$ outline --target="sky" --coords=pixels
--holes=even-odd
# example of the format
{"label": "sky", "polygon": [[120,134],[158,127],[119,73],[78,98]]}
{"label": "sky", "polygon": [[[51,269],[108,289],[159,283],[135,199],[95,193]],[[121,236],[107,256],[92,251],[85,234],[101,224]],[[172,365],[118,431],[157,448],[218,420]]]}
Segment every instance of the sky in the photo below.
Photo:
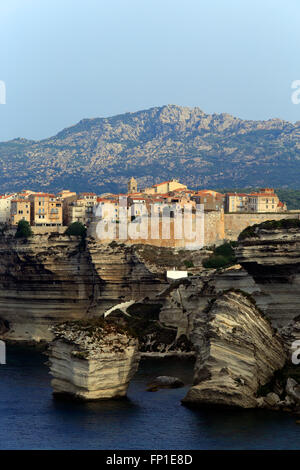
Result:
{"label": "sky", "polygon": [[0,104],[0,142],[15,138],[41,139],[49,137],[84,118],[103,117],[169,104],[200,107],[205,113],[218,113],[225,112],[244,119],[262,119],[279,118],[294,122],[300,120],[300,105],[292,104],[292,82],[300,79],[299,47],[300,43],[300,0],[54,0],[0,0],[0,84],[6,83],[6,104]]}

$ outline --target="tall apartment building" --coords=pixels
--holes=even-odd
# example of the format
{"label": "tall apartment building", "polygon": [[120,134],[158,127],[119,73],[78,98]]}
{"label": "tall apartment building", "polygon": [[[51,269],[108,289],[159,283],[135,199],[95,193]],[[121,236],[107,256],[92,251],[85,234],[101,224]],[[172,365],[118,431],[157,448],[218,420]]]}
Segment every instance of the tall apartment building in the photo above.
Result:
{"label": "tall apartment building", "polygon": [[74,192],[67,190],[63,190],[58,193],[58,197],[61,201],[62,203],[63,221],[63,225],[66,226],[68,225],[68,212],[69,204],[77,199],[77,195],[76,192]]}
{"label": "tall apartment building", "polygon": [[89,225],[92,220],[93,216],[94,206],[96,206],[97,202],[97,195],[94,193],[80,193],[79,196],[85,202],[86,212],[86,220],[84,224]]}
{"label": "tall apartment building", "polygon": [[225,198],[225,211],[228,212],[247,212],[248,210],[248,195],[243,193],[226,193]]}
{"label": "tall apartment building", "polygon": [[69,203],[68,202],[67,215],[67,225],[70,225],[71,223],[78,222],[82,223],[84,225],[89,225],[93,218],[94,207],[97,203],[97,197],[95,193],[80,193],[77,199]]}
{"label": "tall apartment building", "polygon": [[207,190],[201,190],[192,194],[191,199],[197,203],[203,205],[205,210],[210,211],[208,210],[213,210],[218,211],[224,209],[224,202],[225,198],[224,194],[219,193],[215,191]]}
{"label": "tall apartment building", "polygon": [[84,226],[86,223],[86,208],[85,201],[81,199],[78,199],[68,203],[67,208],[67,218],[66,225],[69,225],[75,222],[79,222],[83,224]]}
{"label": "tall apartment building", "polygon": [[0,223],[7,223],[10,221],[11,211],[11,203],[14,198],[15,200],[15,195],[13,194],[11,195],[1,195],[0,198]]}
{"label": "tall apartment building", "polygon": [[24,198],[19,198],[17,199],[12,199],[11,203],[10,212],[10,223],[13,225],[18,225],[19,221],[24,220],[28,222],[29,224],[31,221],[31,204],[29,200]]}
{"label": "tall apartment building", "polygon": [[278,197],[274,192],[274,189],[270,188],[263,188],[257,193],[253,193],[249,194],[248,199],[248,204],[249,212],[277,212],[281,211],[281,205],[279,205],[280,201]]}
{"label": "tall apartment building", "polygon": [[97,205],[96,218],[105,219],[103,220],[112,221],[117,221],[119,218],[119,200],[117,199],[111,199],[100,197],[98,198],[97,199]]}
{"label": "tall apartment building", "polygon": [[252,212],[257,213],[280,212],[287,210],[286,205],[280,202],[279,198],[275,193],[273,188],[262,188],[259,192],[255,192],[247,194],[235,193],[227,193],[225,197],[225,208],[226,212]]}
{"label": "tall apartment building", "polygon": [[29,199],[31,203],[31,225],[40,226],[62,226],[63,224],[62,203],[61,199],[53,194],[43,193],[30,194]]}

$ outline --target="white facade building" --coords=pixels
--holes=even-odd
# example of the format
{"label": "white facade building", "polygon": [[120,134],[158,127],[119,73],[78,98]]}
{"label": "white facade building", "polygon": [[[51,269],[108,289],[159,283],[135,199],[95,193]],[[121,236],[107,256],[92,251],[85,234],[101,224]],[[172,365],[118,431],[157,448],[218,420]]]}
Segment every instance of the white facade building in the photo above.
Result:
{"label": "white facade building", "polygon": [[8,223],[10,219],[11,206],[11,202],[14,198],[15,196],[14,194],[12,195],[4,195],[0,196],[0,223]]}

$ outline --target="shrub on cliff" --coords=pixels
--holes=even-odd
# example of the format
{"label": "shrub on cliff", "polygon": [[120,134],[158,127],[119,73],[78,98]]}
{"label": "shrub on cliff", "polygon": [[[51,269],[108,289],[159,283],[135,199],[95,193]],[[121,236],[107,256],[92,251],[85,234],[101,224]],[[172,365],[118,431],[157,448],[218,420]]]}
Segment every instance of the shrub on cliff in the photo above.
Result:
{"label": "shrub on cliff", "polygon": [[17,238],[28,238],[34,235],[33,234],[30,224],[27,221],[23,220],[22,220],[18,222],[17,230],[15,236]]}
{"label": "shrub on cliff", "polygon": [[259,229],[268,230],[285,229],[296,228],[300,228],[300,219],[281,219],[279,220],[270,220],[263,222],[259,224],[255,224],[246,228],[240,234],[238,238],[239,241],[243,240],[247,238],[253,238],[258,237],[258,233],[257,233]]}
{"label": "shrub on cliff", "polygon": [[214,268],[216,269],[228,267],[234,265],[236,262],[236,260],[233,248],[236,244],[235,242],[228,242],[214,249],[213,254],[208,258],[203,261],[203,266],[206,268]]}
{"label": "shrub on cliff", "polygon": [[68,227],[65,233],[66,235],[73,236],[80,236],[83,238],[87,237],[86,236],[86,227],[80,222],[74,222]]}
{"label": "shrub on cliff", "polygon": [[193,268],[194,266],[194,265],[193,261],[189,260],[185,260],[184,263],[184,264],[187,269],[189,268]]}

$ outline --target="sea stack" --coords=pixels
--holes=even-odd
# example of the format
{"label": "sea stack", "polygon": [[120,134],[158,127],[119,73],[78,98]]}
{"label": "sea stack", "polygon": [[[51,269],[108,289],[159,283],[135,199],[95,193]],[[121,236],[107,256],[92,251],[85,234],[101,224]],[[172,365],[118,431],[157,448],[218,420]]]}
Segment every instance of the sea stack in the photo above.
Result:
{"label": "sea stack", "polygon": [[49,352],[50,374],[54,377],[51,383],[55,397],[69,397],[84,400],[93,400],[125,397],[130,381],[137,370],[140,356],[138,350],[138,340],[124,328],[107,322],[102,319],[67,322],[51,328],[55,339],[50,343]]}

